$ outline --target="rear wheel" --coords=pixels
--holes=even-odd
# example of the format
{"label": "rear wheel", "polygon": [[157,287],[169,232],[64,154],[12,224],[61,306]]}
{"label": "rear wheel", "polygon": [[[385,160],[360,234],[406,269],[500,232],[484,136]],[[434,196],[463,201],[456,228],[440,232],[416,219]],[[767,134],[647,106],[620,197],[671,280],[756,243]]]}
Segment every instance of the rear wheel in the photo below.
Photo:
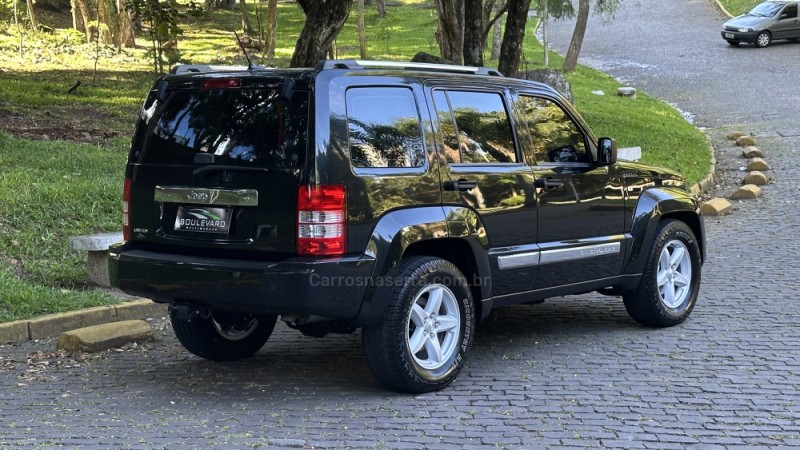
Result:
{"label": "rear wheel", "polygon": [[763,48],[768,46],[771,42],[771,34],[766,31],[761,31],[756,37],[754,43],[756,47]]}
{"label": "rear wheel", "polygon": [[174,309],[170,314],[171,323],[176,336],[181,343],[187,350],[196,355],[208,359],[218,361],[230,361],[250,357],[260,349],[266,342],[274,329],[277,317],[273,315],[259,315],[235,313],[213,312],[206,318],[196,315],[192,315],[188,318],[181,317]]}
{"label": "rear wheel", "polygon": [[434,391],[445,387],[455,379],[462,367],[472,342],[475,324],[473,300],[470,289],[465,278],[453,264],[442,259],[427,257],[415,257],[402,260],[392,279],[404,281],[392,288],[387,309],[381,323],[364,328],[362,333],[366,359],[376,378],[388,387],[402,392],[419,393]]}
{"label": "rear wheel", "polygon": [[639,285],[636,290],[623,296],[624,304],[631,318],[643,325],[655,327],[667,327],[683,322],[690,314],[696,302],[701,278],[701,262],[699,246],[693,232],[685,223],[675,220],[666,220],[659,224],[653,244]]}

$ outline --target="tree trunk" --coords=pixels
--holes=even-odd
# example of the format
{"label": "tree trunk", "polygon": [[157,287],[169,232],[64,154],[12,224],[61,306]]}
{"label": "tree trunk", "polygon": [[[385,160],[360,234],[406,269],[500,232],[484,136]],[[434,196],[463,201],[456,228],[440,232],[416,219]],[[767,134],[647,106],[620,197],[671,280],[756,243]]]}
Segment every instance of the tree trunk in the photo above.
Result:
{"label": "tree trunk", "polygon": [[100,43],[109,44],[113,42],[111,34],[112,26],[107,7],[106,0],[98,0],[97,2],[98,30]]}
{"label": "tree trunk", "polygon": [[501,52],[502,34],[502,21],[498,19],[494,23],[492,27],[493,32],[493,36],[490,55],[490,60],[497,60]]}
{"label": "tree trunk", "polygon": [[526,25],[528,16],[527,15],[531,0],[508,0],[508,13],[498,66],[498,70],[506,76],[513,77],[517,75],[522,53],[522,45],[524,38]]}
{"label": "tree trunk", "polygon": [[376,0],[377,17],[381,19],[386,17],[386,5],[385,0]]}
{"label": "tree trunk", "polygon": [[569,72],[575,69],[581,48],[587,26],[590,6],[589,0],[580,0],[576,23],[567,53],[562,67],[564,72]]}
{"label": "tree trunk", "polygon": [[115,43],[118,47],[135,48],[135,35],[133,23],[130,12],[126,9],[127,0],[117,0],[117,8],[118,12],[117,21],[117,33],[115,37]]}
{"label": "tree trunk", "polygon": [[246,4],[246,0],[239,0],[239,5],[241,16],[242,31],[243,35],[253,35],[254,31],[249,21],[248,12]]}
{"label": "tree trunk", "polygon": [[464,64],[471,66],[483,66],[483,50],[484,46],[483,33],[483,15],[482,0],[464,0],[464,33],[463,50]]}
{"label": "tree trunk", "polygon": [[360,54],[360,59],[368,59],[367,49],[367,45],[365,27],[365,5],[364,0],[358,0],[358,21],[357,25],[358,31]]}
{"label": "tree trunk", "polygon": [[87,42],[92,42],[92,30],[90,25],[91,21],[88,8],[86,4],[85,0],[74,0],[74,2],[80,12],[81,18],[83,23],[85,27],[84,31],[87,38]]}
{"label": "tree trunk", "polygon": [[344,24],[349,14],[353,0],[296,0],[305,13],[306,20],[296,44],[290,67],[313,67],[320,60],[325,59],[325,55]]}
{"label": "tree trunk", "polygon": [[268,24],[267,39],[267,59],[270,61],[274,60],[275,56],[277,20],[277,0],[269,0],[268,7],[268,16],[267,20]]}
{"label": "tree trunk", "polygon": [[[491,59],[495,60],[499,57],[502,34],[502,18],[506,13],[508,9],[508,1],[495,5],[494,0],[490,0],[484,4],[483,19],[483,24],[482,47],[485,48],[488,37],[490,31],[493,31],[492,51],[494,55]],[[492,10],[494,10],[494,17],[492,17]]]}
{"label": "tree trunk", "polygon": [[71,13],[73,28],[77,31],[86,33],[86,27],[83,20],[83,17],[81,16],[75,0],[71,0],[70,4],[71,8]]}
{"label": "tree trunk", "polygon": [[211,18],[214,8],[215,5],[214,0],[205,0],[205,10],[206,18]]}
{"label": "tree trunk", "polygon": [[453,64],[461,65],[463,63],[464,33],[464,0],[435,0],[439,21],[439,27],[437,34],[442,58]]}
{"label": "tree trunk", "polygon": [[34,31],[38,31],[38,24],[35,13],[34,8],[34,4],[33,0],[27,0],[27,10],[28,16],[30,23],[31,29]]}

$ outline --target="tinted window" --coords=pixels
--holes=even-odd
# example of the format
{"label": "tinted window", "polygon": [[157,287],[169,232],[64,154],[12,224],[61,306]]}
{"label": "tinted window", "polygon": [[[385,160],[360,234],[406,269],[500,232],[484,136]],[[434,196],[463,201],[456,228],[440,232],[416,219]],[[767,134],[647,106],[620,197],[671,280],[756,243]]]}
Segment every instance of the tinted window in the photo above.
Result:
{"label": "tinted window", "polygon": [[437,111],[439,129],[442,135],[444,147],[443,150],[447,163],[461,163],[461,158],[458,140],[456,136],[455,120],[451,111],[447,97],[444,91],[434,91],[434,100]]}
{"label": "tinted window", "polygon": [[[436,107],[445,146],[445,156],[449,149],[457,146],[461,163],[508,163],[516,161],[516,153],[511,125],[501,94],[497,93],[457,91],[449,91],[445,93],[437,92],[435,96]],[[451,129],[452,119],[447,120],[449,114],[455,121],[455,126]]]}
{"label": "tinted window", "polygon": [[354,167],[422,167],[424,162],[424,150],[420,122],[412,90],[405,88],[352,88],[347,91],[347,109],[351,162]]}
{"label": "tinted window", "polygon": [[798,8],[797,4],[790,4],[783,10],[782,15],[786,15],[787,17],[785,18],[796,18],[798,14]]}
{"label": "tinted window", "polygon": [[305,153],[308,107],[307,93],[295,92],[291,102],[279,101],[277,91],[260,89],[226,89],[222,90],[181,91],[170,92],[165,101],[158,101],[155,96],[149,97],[136,130],[134,142],[135,158],[142,162],[192,164],[197,153],[214,154],[214,164],[279,167],[297,166]]}
{"label": "tinted window", "polygon": [[536,162],[573,163],[587,163],[591,161],[587,152],[584,137],[579,128],[559,105],[548,99],[526,96],[521,96],[518,103],[522,115],[529,129],[533,145]]}

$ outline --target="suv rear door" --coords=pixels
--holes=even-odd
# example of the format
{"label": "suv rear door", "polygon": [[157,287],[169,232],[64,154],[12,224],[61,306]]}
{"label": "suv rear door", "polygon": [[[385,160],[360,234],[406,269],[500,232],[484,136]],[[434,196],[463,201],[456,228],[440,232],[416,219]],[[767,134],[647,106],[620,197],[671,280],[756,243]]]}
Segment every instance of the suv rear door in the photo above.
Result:
{"label": "suv rear door", "polygon": [[129,214],[131,241],[142,247],[177,252],[207,253],[215,256],[267,259],[283,257],[295,253],[296,197],[306,150],[308,114],[308,91],[293,90],[290,99],[282,89],[283,78],[266,79],[245,74],[223,74],[170,77],[158,84],[146,101],[133,140],[128,169],[132,210]]}
{"label": "suv rear door", "polygon": [[444,205],[462,205],[477,212],[485,226],[490,245],[490,263],[492,267],[492,291],[494,297],[532,290],[538,270],[530,258],[535,255],[537,213],[531,168],[524,162],[518,147],[505,91],[489,87],[483,89],[470,86],[438,86],[430,91],[438,124],[437,145],[446,164],[442,174],[442,201]]}

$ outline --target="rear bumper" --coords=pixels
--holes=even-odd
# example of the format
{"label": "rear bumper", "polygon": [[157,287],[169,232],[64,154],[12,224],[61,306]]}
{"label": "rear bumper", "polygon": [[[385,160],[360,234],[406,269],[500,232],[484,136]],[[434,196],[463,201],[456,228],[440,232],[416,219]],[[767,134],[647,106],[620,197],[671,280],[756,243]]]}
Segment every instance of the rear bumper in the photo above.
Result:
{"label": "rear bumper", "polygon": [[211,258],[154,252],[131,248],[126,245],[117,245],[109,249],[109,272],[111,284],[127,293],[148,298],[160,303],[185,302],[206,306],[213,309],[269,314],[315,315],[335,319],[352,320],[359,313],[374,266],[374,260],[365,256],[324,260],[306,260],[296,259],[274,262]]}
{"label": "rear bumper", "polygon": [[759,31],[747,32],[742,32],[726,30],[722,29],[721,34],[722,38],[726,40],[733,41],[748,43],[752,43],[755,42],[756,37],[759,33]]}

